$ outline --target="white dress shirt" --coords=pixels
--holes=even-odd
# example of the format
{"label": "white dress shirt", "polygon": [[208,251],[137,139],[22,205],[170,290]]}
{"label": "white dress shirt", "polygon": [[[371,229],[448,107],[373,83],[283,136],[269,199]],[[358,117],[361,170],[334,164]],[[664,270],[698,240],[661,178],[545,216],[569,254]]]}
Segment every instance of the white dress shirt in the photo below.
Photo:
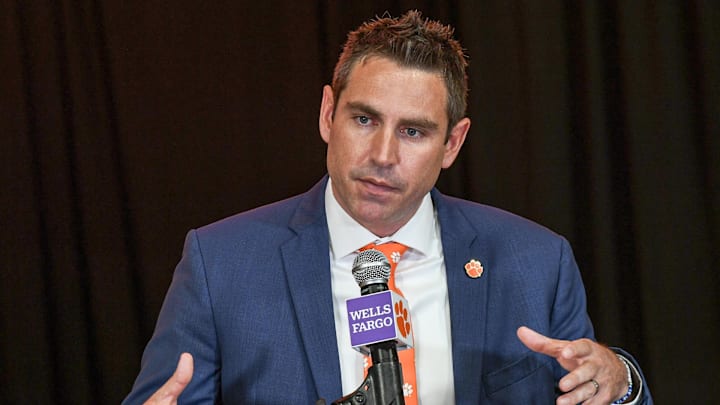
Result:
{"label": "white dress shirt", "polygon": [[407,300],[411,316],[415,347],[417,389],[419,404],[454,404],[454,394],[449,306],[445,268],[439,226],[430,196],[425,196],[418,210],[411,220],[390,237],[379,238],[363,227],[348,215],[335,199],[329,181],[325,193],[325,205],[329,231],[332,292],[342,383],[343,394],[347,395],[357,389],[364,379],[363,355],[351,348],[348,319],[345,303],[347,299],[360,296],[360,290],[351,273],[352,265],[358,249],[372,242],[383,242],[393,240],[409,247],[399,263],[395,272],[395,283]]}

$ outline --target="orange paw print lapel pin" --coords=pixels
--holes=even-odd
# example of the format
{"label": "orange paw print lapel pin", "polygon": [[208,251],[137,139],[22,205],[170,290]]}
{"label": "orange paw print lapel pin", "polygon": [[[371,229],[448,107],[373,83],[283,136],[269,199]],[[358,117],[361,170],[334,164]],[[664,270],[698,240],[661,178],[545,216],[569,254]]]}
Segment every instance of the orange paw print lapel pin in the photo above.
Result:
{"label": "orange paw print lapel pin", "polygon": [[484,271],[484,268],[480,261],[476,260],[477,259],[473,259],[466,263],[464,267],[467,275],[471,278],[475,279],[481,277]]}

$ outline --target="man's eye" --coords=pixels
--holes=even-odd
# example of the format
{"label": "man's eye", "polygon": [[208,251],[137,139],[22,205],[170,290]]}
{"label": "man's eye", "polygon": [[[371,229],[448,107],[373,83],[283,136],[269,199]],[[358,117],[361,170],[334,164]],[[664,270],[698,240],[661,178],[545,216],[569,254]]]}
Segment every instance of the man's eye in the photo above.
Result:
{"label": "man's eye", "polygon": [[370,118],[366,116],[358,116],[355,118],[358,123],[362,125],[368,125],[370,122]]}
{"label": "man's eye", "polygon": [[421,134],[420,131],[414,128],[407,128],[403,131],[409,136],[412,137],[416,137],[420,135]]}

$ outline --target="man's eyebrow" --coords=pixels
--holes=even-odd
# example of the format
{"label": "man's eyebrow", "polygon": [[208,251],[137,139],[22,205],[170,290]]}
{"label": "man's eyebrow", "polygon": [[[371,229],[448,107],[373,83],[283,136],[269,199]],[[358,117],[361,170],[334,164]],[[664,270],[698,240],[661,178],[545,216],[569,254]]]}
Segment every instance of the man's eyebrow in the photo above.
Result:
{"label": "man's eyebrow", "polygon": [[439,129],[439,125],[437,122],[424,118],[410,118],[408,119],[400,119],[400,125],[404,127],[408,127],[419,128],[432,131]]}
{"label": "man's eyebrow", "polygon": [[[399,124],[404,127],[416,127],[428,130],[437,130],[440,126],[437,122],[423,117],[419,117],[417,118],[404,118],[400,120]],[[383,118],[383,114],[378,111],[378,110],[367,104],[362,102],[348,102],[347,107],[352,110],[360,111],[374,117],[381,119]]]}
{"label": "man's eyebrow", "polygon": [[349,109],[360,111],[369,115],[376,117],[381,117],[382,115],[380,112],[371,106],[362,102],[351,101],[346,104]]}

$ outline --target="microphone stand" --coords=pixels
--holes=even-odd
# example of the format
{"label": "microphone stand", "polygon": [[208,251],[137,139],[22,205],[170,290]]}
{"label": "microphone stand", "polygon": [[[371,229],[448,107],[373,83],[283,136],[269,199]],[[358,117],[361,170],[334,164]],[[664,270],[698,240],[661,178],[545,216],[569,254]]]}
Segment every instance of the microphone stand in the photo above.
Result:
{"label": "microphone stand", "polygon": [[332,405],[405,405],[402,386],[402,374],[401,365],[398,359],[396,344],[393,340],[369,345],[373,365],[368,369],[368,373],[366,378],[360,386],[352,393],[332,403]]}

